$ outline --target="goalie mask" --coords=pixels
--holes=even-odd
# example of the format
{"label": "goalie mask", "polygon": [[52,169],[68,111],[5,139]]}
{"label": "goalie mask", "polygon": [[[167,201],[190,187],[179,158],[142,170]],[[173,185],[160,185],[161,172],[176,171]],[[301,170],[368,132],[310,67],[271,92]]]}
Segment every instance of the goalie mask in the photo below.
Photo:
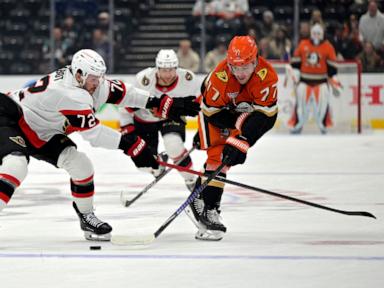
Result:
{"label": "goalie mask", "polygon": [[82,81],[81,86],[83,86],[88,76],[91,75],[102,78],[104,77],[106,70],[106,66],[104,61],[102,57],[98,53],[93,50],[89,49],[82,49],[75,53],[72,58],[71,67],[73,75],[76,75],[77,72],[80,72]]}
{"label": "goalie mask", "polygon": [[156,67],[159,68],[177,68],[179,64],[178,58],[174,50],[170,49],[163,49],[159,51],[156,58]]}
{"label": "goalie mask", "polygon": [[318,45],[323,41],[324,37],[324,31],[323,27],[319,24],[316,24],[312,26],[311,31],[311,39],[314,45]]}

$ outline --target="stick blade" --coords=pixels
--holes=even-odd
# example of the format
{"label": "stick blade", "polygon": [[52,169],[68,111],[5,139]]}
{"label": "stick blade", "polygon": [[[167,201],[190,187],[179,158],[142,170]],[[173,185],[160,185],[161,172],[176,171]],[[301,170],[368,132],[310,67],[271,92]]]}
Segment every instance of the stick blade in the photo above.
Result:
{"label": "stick blade", "polygon": [[134,201],[131,200],[133,199],[128,199],[127,195],[125,194],[129,194],[125,191],[121,191],[120,196],[120,201],[122,205],[122,206],[127,207],[129,207]]}
{"label": "stick blade", "polygon": [[148,234],[146,235],[112,235],[111,242],[112,244],[121,246],[138,245],[148,245],[152,243],[155,239],[155,238],[154,234]]}
{"label": "stick blade", "polygon": [[363,211],[359,213],[361,214],[359,215],[372,218],[377,219],[376,216],[369,212]]}

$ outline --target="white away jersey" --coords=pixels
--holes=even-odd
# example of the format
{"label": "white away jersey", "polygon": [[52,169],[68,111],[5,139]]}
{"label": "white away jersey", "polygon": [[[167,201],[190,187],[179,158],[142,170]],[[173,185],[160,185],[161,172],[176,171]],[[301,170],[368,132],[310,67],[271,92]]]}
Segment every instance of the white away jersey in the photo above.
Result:
{"label": "white away jersey", "polygon": [[[162,87],[157,85],[156,68],[148,68],[139,72],[136,76],[136,81],[134,85],[137,88],[145,90],[149,92],[152,96],[160,98],[164,93],[173,98],[191,96],[199,96],[200,92],[200,84],[196,79],[196,77],[194,73],[188,70],[180,68],[177,68],[176,72],[177,76],[177,80],[171,85],[167,87]],[[153,115],[150,109],[139,109],[133,112],[135,117],[138,121],[147,122],[156,122],[164,120]]]}
{"label": "white away jersey", "polygon": [[93,94],[89,94],[86,90],[79,87],[68,65],[42,78],[32,87],[12,92],[10,97],[19,102],[23,111],[23,116],[19,122],[20,127],[33,146],[40,148],[56,134],[69,134],[72,132],[77,131],[94,146],[112,149],[117,149],[120,142],[121,135],[114,130],[100,124],[98,120],[95,116],[95,112],[102,104],[107,103],[117,104],[124,107],[128,106],[142,108],[146,105],[149,95],[147,91],[134,88],[133,85],[127,84],[117,80],[104,80]]}

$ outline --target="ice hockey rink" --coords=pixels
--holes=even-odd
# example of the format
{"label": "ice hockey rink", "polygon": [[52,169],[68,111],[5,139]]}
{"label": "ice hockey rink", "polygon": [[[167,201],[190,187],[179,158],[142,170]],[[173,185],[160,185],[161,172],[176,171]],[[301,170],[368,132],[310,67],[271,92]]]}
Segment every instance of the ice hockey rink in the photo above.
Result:
{"label": "ice hockey rink", "polygon": [[[109,243],[94,243],[84,240],[77,217],[72,209],[68,175],[41,161],[31,160],[28,178],[16,192],[8,207],[0,215],[0,283],[1,288],[32,287],[219,287],[384,287],[384,134],[375,133],[363,135],[278,135],[272,133],[261,139],[250,151],[246,165],[235,167],[227,174],[229,179],[339,209],[351,211],[368,211],[377,216],[377,220],[365,217],[343,215],[276,198],[233,186],[227,185],[223,198],[222,215],[228,230],[221,242],[202,242],[194,239],[195,228],[185,214],[181,214],[151,245],[116,246]],[[171,214],[184,202],[188,194],[181,177],[176,171],[172,171],[129,208],[122,207],[119,199],[121,190],[134,196],[152,180],[151,176],[137,170],[129,158],[120,152],[93,148],[75,135],[80,150],[86,152],[94,162],[96,191],[95,200],[97,216],[112,225],[114,234],[143,235],[156,231]],[[196,151],[192,155],[196,170],[200,169],[205,158],[204,152]],[[90,250],[90,245],[101,245],[102,250]],[[188,134],[187,142],[191,143],[192,135]]]}

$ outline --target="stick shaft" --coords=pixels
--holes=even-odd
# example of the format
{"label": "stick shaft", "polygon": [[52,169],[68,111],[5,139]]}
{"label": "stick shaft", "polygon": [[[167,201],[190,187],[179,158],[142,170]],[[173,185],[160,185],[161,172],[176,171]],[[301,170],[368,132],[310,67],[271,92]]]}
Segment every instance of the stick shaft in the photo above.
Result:
{"label": "stick shaft", "polygon": [[[363,211],[349,211],[341,210],[322,205],[293,197],[281,194],[264,189],[252,186],[237,182],[221,177],[215,177],[216,180],[226,183],[244,188],[262,193],[292,201],[318,208],[346,215],[361,216],[376,218],[373,214]],[[167,164],[163,166],[171,167],[178,170],[201,176],[208,176],[203,173],[186,168],[171,164],[166,163]]]}
{"label": "stick shaft", "polygon": [[[123,205],[126,207],[130,206],[133,203],[149,190],[154,186],[165,176],[174,168],[170,167],[167,169],[161,174],[157,177],[139,192],[135,197],[130,200],[124,199],[123,201]],[[195,147],[192,147],[191,149],[187,151],[187,152],[180,160],[175,163],[175,165],[178,165],[184,160],[194,151]],[[162,163],[166,163],[167,162],[159,161]],[[163,166],[166,166],[162,164],[160,164]]]}

